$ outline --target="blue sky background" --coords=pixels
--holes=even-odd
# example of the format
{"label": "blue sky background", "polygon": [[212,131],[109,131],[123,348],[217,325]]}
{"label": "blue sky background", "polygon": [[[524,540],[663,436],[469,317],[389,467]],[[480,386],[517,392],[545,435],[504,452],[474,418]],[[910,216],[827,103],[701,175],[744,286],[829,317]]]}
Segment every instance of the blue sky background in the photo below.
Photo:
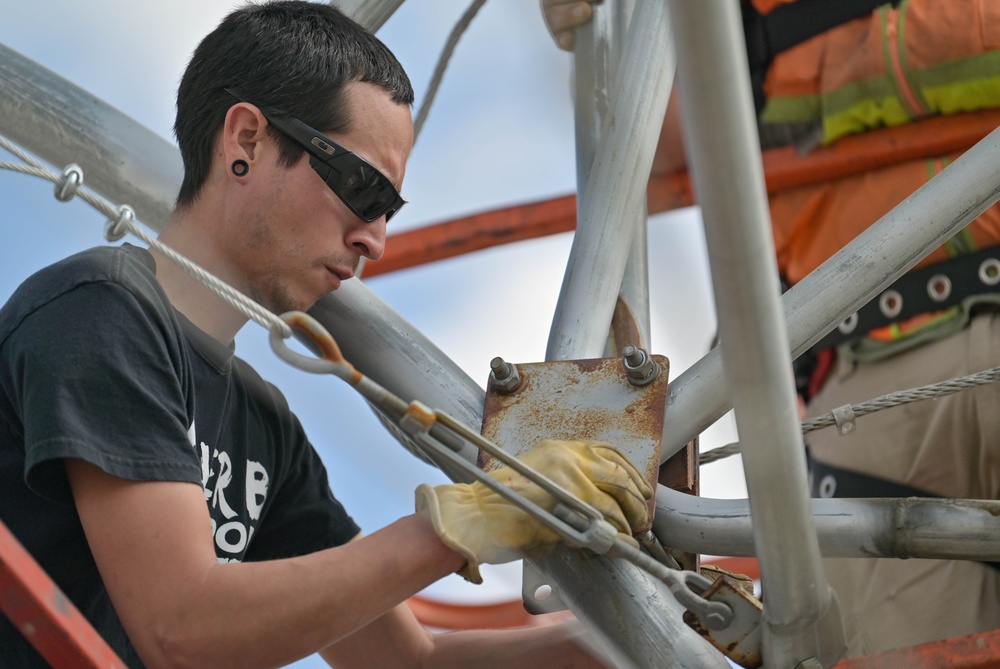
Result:
{"label": "blue sky background", "polygon": [[[573,119],[570,89],[571,56],[555,48],[542,24],[538,0],[493,0],[485,5],[459,45],[408,167],[402,194],[411,202],[392,222],[390,233],[480,211],[567,194],[575,189]],[[193,47],[239,2],[224,0],[125,1],[1,0],[0,41],[76,83],[171,141],[176,85]],[[368,285],[436,343],[483,385],[495,354],[517,363],[543,360],[547,336],[569,250],[570,236],[566,234],[485,251],[369,280]],[[266,332],[251,323],[239,337],[237,351],[286,393],[328,466],[334,491],[367,533],[412,511],[412,490],[420,482],[443,482],[445,477],[402,450],[382,429],[365,404],[337,379],[305,375],[277,360],[267,347]],[[672,378],[703,355],[715,329],[703,235],[695,208],[653,218],[650,230],[650,276],[653,307],[652,351],[670,357]],[[57,203],[50,182],[0,170],[0,302],[31,272],[68,254],[103,242],[103,219],[81,201]],[[415,86],[419,108],[441,47],[470,0],[409,0],[378,33],[404,64]],[[486,585],[475,587],[453,576],[428,589],[427,595],[454,602],[496,602],[519,596],[520,565],[485,568]],[[711,497],[745,497],[745,489],[738,461],[732,460],[703,468],[702,494]],[[703,450],[731,441],[734,429],[728,416],[703,436]],[[300,668],[322,666],[314,657],[294,665]]]}

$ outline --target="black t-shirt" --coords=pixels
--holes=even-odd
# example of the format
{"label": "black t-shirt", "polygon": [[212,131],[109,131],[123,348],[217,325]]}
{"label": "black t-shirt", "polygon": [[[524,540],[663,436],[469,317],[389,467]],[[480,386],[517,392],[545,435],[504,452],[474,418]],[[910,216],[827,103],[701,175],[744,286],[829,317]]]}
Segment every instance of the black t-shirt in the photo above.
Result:
{"label": "black t-shirt", "polygon": [[[85,459],[113,476],[135,481],[179,481],[202,485],[211,516],[216,553],[220,561],[251,561],[297,556],[348,542],[359,529],[331,493],[325,468],[280,392],[224,347],[173,309],[156,281],[154,260],[145,250],[127,245],[90,249],[44,269],[27,280],[0,311],[0,518],[129,666],[141,666],[110,603],[76,513],[63,464],[66,457]],[[0,667],[47,667],[4,615],[0,615]]]}

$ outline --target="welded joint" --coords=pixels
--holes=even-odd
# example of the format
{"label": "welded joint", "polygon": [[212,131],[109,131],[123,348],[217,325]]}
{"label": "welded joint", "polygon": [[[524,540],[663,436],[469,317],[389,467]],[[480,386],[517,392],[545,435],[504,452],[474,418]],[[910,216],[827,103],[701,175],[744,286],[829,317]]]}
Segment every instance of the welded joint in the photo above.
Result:
{"label": "welded joint", "polygon": [[851,404],[847,404],[833,409],[832,413],[838,429],[838,433],[842,436],[846,436],[852,434],[856,431],[856,417]]}
{"label": "welded joint", "polygon": [[911,499],[895,499],[893,505],[893,518],[892,555],[900,559],[907,559],[911,557],[907,542],[908,534],[907,526],[908,522],[907,513],[908,515]]}

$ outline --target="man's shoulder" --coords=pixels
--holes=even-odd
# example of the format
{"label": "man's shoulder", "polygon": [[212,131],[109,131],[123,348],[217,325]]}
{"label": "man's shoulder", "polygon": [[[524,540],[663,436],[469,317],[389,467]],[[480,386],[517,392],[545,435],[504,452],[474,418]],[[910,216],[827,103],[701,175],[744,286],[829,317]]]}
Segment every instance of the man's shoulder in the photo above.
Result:
{"label": "man's shoulder", "polygon": [[144,300],[163,301],[162,294],[155,276],[155,264],[148,252],[140,248],[126,244],[118,247],[95,247],[70,256],[39,270],[24,281],[0,309],[0,342],[29,315],[40,308],[81,287],[90,284],[116,284]]}
{"label": "man's shoulder", "polygon": [[138,280],[145,282],[155,278],[155,263],[147,250],[128,244],[117,246],[101,246],[88,249],[67,257],[39,271],[27,280],[26,284],[33,282],[60,287],[71,287],[84,283],[100,281],[112,281],[122,283],[129,283]]}

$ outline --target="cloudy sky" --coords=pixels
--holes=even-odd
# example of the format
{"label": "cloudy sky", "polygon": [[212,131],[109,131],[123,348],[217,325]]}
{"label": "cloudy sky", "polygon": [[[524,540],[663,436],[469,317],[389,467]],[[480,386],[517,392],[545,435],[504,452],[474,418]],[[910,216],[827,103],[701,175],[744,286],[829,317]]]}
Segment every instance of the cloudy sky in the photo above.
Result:
{"label": "cloudy sky", "polygon": [[[571,56],[554,48],[540,19],[539,0],[494,0],[486,4],[459,45],[408,167],[402,194],[411,202],[392,222],[391,233],[472,213],[567,194],[575,189],[572,101],[570,95]],[[0,4],[0,42],[71,80],[171,141],[176,85],[193,47],[238,3],[231,0],[92,0],[84,4],[57,0],[7,1]],[[546,340],[569,249],[569,234],[490,250],[369,280],[368,285],[436,343],[483,385],[495,354],[517,363],[543,360]],[[418,483],[445,481],[440,473],[418,462],[385,434],[360,399],[335,378],[304,375],[274,358],[267,346],[265,332],[251,323],[240,336],[237,350],[286,393],[328,466],[334,491],[367,533],[411,511],[413,490]],[[702,233],[696,209],[655,217],[650,228],[653,352],[669,356],[673,378],[704,354],[715,328]],[[48,182],[9,172],[0,172],[0,219],[5,239],[0,245],[0,301],[33,271],[72,252],[103,243],[103,219],[81,201],[58,203]],[[416,89],[419,108],[441,47],[470,0],[409,0],[378,33],[406,67]],[[474,587],[453,576],[427,590],[427,595],[450,601],[495,602],[519,596],[520,567],[515,565],[486,569],[486,585]],[[746,496],[738,462],[728,461],[703,468],[702,494],[713,497]],[[703,448],[721,445],[732,438],[731,418],[724,419],[703,436]],[[295,666],[321,666],[313,658]]]}

